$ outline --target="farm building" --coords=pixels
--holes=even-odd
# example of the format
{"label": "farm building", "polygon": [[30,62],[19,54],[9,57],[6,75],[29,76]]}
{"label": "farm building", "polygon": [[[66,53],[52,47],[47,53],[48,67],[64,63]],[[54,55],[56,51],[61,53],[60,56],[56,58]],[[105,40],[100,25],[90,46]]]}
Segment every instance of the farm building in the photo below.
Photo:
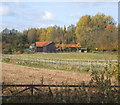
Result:
{"label": "farm building", "polygon": [[35,42],[35,47],[36,45],[35,50],[37,52],[55,52],[56,50],[55,43],[53,42]]}
{"label": "farm building", "polygon": [[35,43],[33,43],[28,47],[31,49],[35,49]]}
{"label": "farm building", "polygon": [[60,50],[70,52],[75,52],[80,50],[81,46],[82,45],[76,44],[56,44],[57,49],[58,47],[59,52]]}
{"label": "farm building", "polygon": [[90,51],[90,49],[86,48],[82,48],[78,51],[81,52],[85,52],[86,53]]}

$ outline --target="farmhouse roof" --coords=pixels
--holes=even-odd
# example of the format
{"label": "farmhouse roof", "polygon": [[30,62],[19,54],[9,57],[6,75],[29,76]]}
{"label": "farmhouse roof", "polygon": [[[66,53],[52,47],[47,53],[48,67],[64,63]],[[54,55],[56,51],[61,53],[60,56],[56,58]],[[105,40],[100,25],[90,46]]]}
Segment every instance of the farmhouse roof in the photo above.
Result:
{"label": "farmhouse roof", "polygon": [[47,46],[53,42],[36,42],[36,46],[38,47],[42,47]]}

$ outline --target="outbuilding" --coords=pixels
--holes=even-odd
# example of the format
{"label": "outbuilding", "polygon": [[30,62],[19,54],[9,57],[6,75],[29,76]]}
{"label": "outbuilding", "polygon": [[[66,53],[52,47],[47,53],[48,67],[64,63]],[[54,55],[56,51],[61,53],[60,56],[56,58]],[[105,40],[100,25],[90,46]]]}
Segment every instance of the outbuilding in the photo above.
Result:
{"label": "outbuilding", "polygon": [[46,42],[35,42],[35,47],[36,45],[35,50],[37,52],[48,52],[46,53],[50,52],[51,53],[56,51],[55,43],[53,42],[48,42],[44,41]]}
{"label": "outbuilding", "polygon": [[81,52],[82,52],[86,53],[90,51],[90,49],[86,48],[82,48],[78,51]]}
{"label": "outbuilding", "polygon": [[81,46],[80,44],[56,44],[56,46],[58,50],[59,51],[72,52],[78,52],[80,50]]}

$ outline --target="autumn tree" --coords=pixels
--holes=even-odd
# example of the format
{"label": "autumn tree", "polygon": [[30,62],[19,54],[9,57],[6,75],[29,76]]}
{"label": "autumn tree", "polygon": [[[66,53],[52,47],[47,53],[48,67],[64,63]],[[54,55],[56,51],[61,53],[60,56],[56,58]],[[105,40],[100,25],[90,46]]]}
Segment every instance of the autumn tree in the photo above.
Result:
{"label": "autumn tree", "polygon": [[40,38],[39,36],[40,39],[38,40],[42,41],[46,41],[46,35],[47,31],[46,28],[40,28],[39,32],[40,30]]}
{"label": "autumn tree", "polygon": [[[107,16],[103,14],[97,13],[99,14],[94,15],[96,16],[92,16],[86,15],[87,16],[82,16],[78,22],[77,23],[76,28],[76,32],[77,42],[81,43],[82,46],[93,48],[93,45],[94,47],[97,39],[97,38],[101,37],[105,30],[109,28],[110,29],[111,27],[114,31],[115,28],[114,27],[115,23],[112,17],[111,16]],[[105,39],[106,39],[103,35],[103,38],[100,38],[104,40]],[[102,41],[101,42],[102,44]]]}
{"label": "autumn tree", "polygon": [[40,28],[36,29],[36,41],[40,41],[40,29],[38,29]]}
{"label": "autumn tree", "polygon": [[51,35],[49,38],[50,41],[55,41],[53,42],[58,43],[62,42],[60,43],[64,42],[64,32],[62,28],[58,26],[55,26],[52,28]]}
{"label": "autumn tree", "polygon": [[46,41],[52,41],[52,36],[54,33],[54,28],[55,27],[51,26],[47,28],[46,39]]}
{"label": "autumn tree", "polygon": [[89,31],[91,27],[90,28],[91,24],[91,16],[89,15],[85,15],[87,16],[82,16],[78,22],[77,21],[76,29],[76,33],[77,41],[80,42],[83,40],[84,40],[85,34],[84,33],[85,31]]}
{"label": "autumn tree", "polygon": [[73,44],[77,43],[76,40],[76,32],[75,34],[76,27],[75,26],[71,24],[71,26],[70,24],[67,28],[67,39],[66,37],[67,43],[72,43]]}
{"label": "autumn tree", "polygon": [[29,44],[33,44],[31,43],[35,42],[36,36],[36,29],[31,28],[31,29],[28,30],[27,37]]}
{"label": "autumn tree", "polygon": [[115,29],[116,27],[114,25],[108,24],[107,26],[106,24],[105,30],[111,30],[111,31]]}

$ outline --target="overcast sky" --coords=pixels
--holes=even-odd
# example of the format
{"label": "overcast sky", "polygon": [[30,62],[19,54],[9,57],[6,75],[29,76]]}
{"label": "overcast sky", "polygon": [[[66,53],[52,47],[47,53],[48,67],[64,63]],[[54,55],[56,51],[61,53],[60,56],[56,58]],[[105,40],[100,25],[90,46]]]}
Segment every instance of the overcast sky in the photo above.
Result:
{"label": "overcast sky", "polygon": [[[117,23],[118,21],[118,2],[39,2],[35,1],[37,2],[1,2],[0,5],[0,20],[1,18],[0,25],[0,31],[4,29],[4,28],[8,28],[10,29],[14,28],[20,31],[23,31],[24,29],[33,28],[38,28],[51,26],[56,25],[63,27],[64,25],[68,26],[71,24],[77,25],[76,24],[81,16],[88,15],[94,16],[95,15],[98,13],[103,13],[106,15],[111,15]],[[96,0],[92,0],[94,1]]]}

